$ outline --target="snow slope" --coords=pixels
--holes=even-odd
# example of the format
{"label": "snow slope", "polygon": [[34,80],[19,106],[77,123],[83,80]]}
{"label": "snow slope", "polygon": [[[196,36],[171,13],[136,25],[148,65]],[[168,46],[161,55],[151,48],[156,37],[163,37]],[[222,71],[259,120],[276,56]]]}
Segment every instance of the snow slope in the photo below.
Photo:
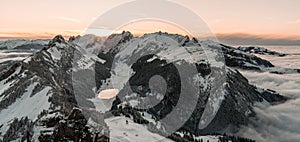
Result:
{"label": "snow slope", "polygon": [[[148,131],[146,126],[141,125],[133,122],[132,120],[127,118],[123,116],[124,117],[114,117],[106,119],[105,121],[109,127],[110,133],[110,137],[112,142],[121,142],[119,141],[126,142],[140,142],[144,141],[151,142],[157,141],[166,142],[173,142],[173,141],[162,136]],[[126,122],[127,120],[128,124]]]}

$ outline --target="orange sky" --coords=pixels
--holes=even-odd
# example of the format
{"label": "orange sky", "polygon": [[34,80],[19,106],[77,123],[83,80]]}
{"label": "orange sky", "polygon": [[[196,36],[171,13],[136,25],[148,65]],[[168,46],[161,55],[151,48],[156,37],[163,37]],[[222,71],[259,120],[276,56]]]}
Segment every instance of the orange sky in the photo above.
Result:
{"label": "orange sky", "polygon": [[[218,35],[231,35],[236,33],[245,35],[262,36],[266,36],[270,38],[287,38],[300,39],[300,8],[299,10],[300,0],[249,0],[245,1],[237,0],[171,0],[190,9],[202,18],[208,25],[213,32]],[[83,1],[65,0],[47,0],[43,1],[39,0],[28,0],[24,1],[16,0],[1,0],[0,11],[0,37],[4,38],[15,37],[51,37],[57,34],[70,35],[75,35],[84,33],[87,27],[99,16],[112,8],[122,4],[131,0],[111,0],[107,1],[101,0],[87,0]],[[144,32],[150,32],[160,30],[171,32],[179,32],[176,27],[160,24],[148,22],[143,24],[136,24],[125,27],[125,30],[133,31],[137,33]]]}

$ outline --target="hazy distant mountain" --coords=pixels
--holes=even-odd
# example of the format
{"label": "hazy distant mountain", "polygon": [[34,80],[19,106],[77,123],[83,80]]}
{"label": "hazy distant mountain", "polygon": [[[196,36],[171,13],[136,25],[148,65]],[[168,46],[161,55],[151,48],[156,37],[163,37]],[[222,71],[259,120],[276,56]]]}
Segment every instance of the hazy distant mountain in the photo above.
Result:
{"label": "hazy distant mountain", "polygon": [[15,49],[26,50],[33,49],[31,50],[40,49],[50,41],[50,39],[36,39],[32,40],[22,39],[16,39],[14,40],[10,40],[0,41],[0,49],[8,49],[10,50]]}
{"label": "hazy distant mountain", "polygon": [[267,45],[281,45],[283,46],[300,45],[300,41],[298,37],[298,39],[296,39],[292,37],[280,38],[282,37],[275,38],[277,37],[271,37],[267,35],[263,36],[252,35],[240,33],[241,34],[237,33],[238,34],[221,34],[217,35],[219,41],[226,44],[233,45],[262,45],[260,46]]}
{"label": "hazy distant mountain", "polygon": [[40,50],[46,45],[47,45],[50,40],[46,39],[37,39],[33,40],[21,39],[18,39],[14,40],[10,40],[0,41],[0,72],[1,72],[6,69],[13,64],[25,58],[29,55],[35,52]]}

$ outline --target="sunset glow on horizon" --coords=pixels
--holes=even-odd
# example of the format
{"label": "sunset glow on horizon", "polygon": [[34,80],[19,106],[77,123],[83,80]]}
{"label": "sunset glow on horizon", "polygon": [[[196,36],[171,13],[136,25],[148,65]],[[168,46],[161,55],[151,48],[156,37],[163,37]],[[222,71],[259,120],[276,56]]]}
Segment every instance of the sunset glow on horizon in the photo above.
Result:
{"label": "sunset glow on horizon", "polygon": [[[262,1],[258,0],[247,1],[231,0],[226,1],[208,0],[194,1],[196,0],[171,0],[190,9],[202,18],[217,36],[237,35],[250,36],[262,36],[273,39],[284,38],[300,40],[300,19],[299,10],[300,1],[296,0],[281,0],[277,1],[267,0]],[[1,39],[17,38],[50,38],[58,34],[66,36],[77,35],[81,35],[85,33],[87,29],[97,17],[114,7],[130,1],[119,0],[105,1],[94,0],[82,1],[72,1],[68,0],[64,1],[54,0],[41,1],[37,0],[30,0],[22,2],[15,0],[2,0],[0,7],[1,11],[0,36]],[[174,33],[186,34],[172,26],[167,26],[164,24],[160,24],[148,22],[144,23],[129,25],[118,30],[127,30],[137,35],[141,33],[157,32],[158,30]]]}

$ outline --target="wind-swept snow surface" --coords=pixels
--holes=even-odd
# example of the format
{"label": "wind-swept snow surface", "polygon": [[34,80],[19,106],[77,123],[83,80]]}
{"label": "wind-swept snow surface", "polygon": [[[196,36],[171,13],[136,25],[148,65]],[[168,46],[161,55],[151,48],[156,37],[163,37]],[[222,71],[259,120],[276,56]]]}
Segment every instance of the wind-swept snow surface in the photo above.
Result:
{"label": "wind-swept snow surface", "polygon": [[108,124],[110,132],[110,137],[112,142],[120,142],[118,141],[127,142],[140,142],[144,141],[151,142],[157,141],[166,142],[173,142],[173,141],[162,136],[154,133],[151,133],[148,129],[147,131],[147,126],[145,126],[138,124],[134,122],[130,119],[125,117],[112,117],[114,118],[109,118],[104,121]]}

